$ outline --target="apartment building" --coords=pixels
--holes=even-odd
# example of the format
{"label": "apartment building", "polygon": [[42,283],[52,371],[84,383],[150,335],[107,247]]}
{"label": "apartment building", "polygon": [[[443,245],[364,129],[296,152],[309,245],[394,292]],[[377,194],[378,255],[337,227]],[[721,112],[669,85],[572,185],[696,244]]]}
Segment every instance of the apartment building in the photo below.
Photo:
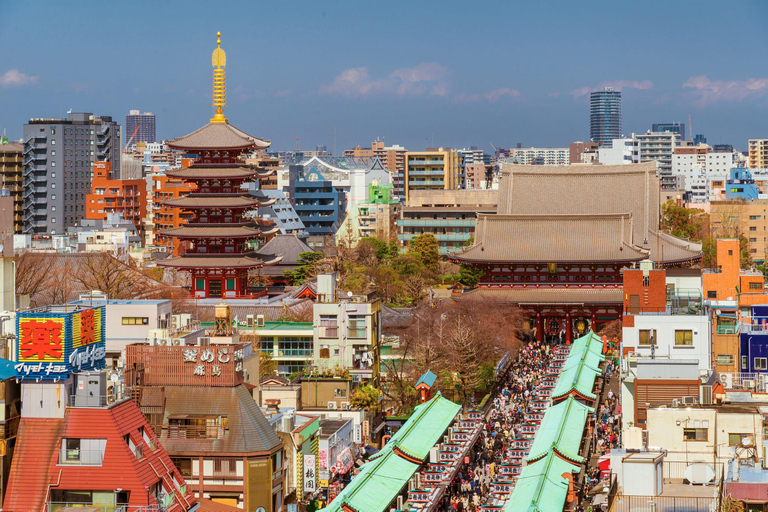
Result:
{"label": "apartment building", "polygon": [[673,155],[676,147],[683,145],[681,138],[679,133],[671,132],[652,132],[650,130],[644,134],[633,135],[638,141],[638,154],[640,162],[656,161],[658,170],[660,176],[662,189],[672,189],[679,188],[679,180],[673,175],[672,168]]}
{"label": "apartment building", "polygon": [[23,232],[24,223],[23,222],[23,160],[22,153],[24,149],[23,144],[13,142],[4,145],[0,145],[0,178],[2,181],[2,187],[13,199],[14,204],[13,219],[13,229],[15,234],[19,234]]}
{"label": "apartment building", "polygon": [[463,159],[456,150],[448,148],[427,148],[427,150],[418,152],[406,152],[405,182],[405,202],[408,203],[410,192],[418,190],[447,190],[461,188],[463,175]]}
{"label": "apartment building", "polygon": [[710,221],[711,231],[714,237],[729,238],[736,237],[740,234],[747,238],[749,244],[748,248],[749,254],[753,261],[758,264],[764,262],[768,253],[768,222],[767,218],[768,206],[768,199],[757,199],[744,202],[738,201],[713,201],[710,205]]}
{"label": "apartment building", "polygon": [[499,190],[452,190],[414,191],[406,206],[399,208],[397,224],[398,228],[398,239],[402,247],[409,246],[412,238],[428,232],[438,239],[439,254],[443,255],[458,250],[473,236],[478,213],[496,213],[498,204]]}
{"label": "apartment building", "polygon": [[361,238],[374,237],[387,241],[394,237],[393,226],[396,213],[400,207],[400,202],[395,198],[393,185],[386,185],[370,184],[369,188],[368,201],[357,204],[351,208],[336,234],[337,243],[342,243],[350,247],[355,247]]}
{"label": "apartment building", "polygon": [[570,156],[571,152],[570,148],[532,148],[518,148],[510,150],[511,155],[510,157],[515,163],[527,165],[568,165],[570,163]]}
{"label": "apartment building", "polygon": [[768,139],[750,139],[748,142],[748,168],[759,168],[763,169],[768,168]]}
{"label": "apartment building", "polygon": [[386,146],[384,142],[379,140],[371,142],[371,148],[362,148],[358,146],[350,150],[344,150],[344,156],[357,157],[378,157],[382,164],[388,169],[393,187],[393,195],[396,197],[403,197],[404,191],[405,156],[407,150],[403,147],[398,145]]}
{"label": "apartment building", "polygon": [[110,214],[117,214],[127,221],[132,223],[141,234],[144,229],[144,220],[147,215],[147,181],[143,179],[112,179],[112,166],[110,162],[96,162],[94,166],[94,174],[90,193],[86,195],[87,207],[86,218],[90,219],[106,221]]}
{"label": "apartment building", "polygon": [[160,231],[179,227],[187,223],[192,214],[175,207],[171,207],[164,204],[165,201],[182,197],[196,189],[195,185],[178,179],[170,178],[162,174],[154,174],[152,178],[152,196],[153,244],[176,256],[184,253],[184,242],[177,238],[161,235]]}
{"label": "apartment building", "polygon": [[53,234],[62,233],[86,216],[87,208],[86,196],[91,189],[95,161],[110,161],[117,176],[120,172],[121,133],[119,125],[107,116],[99,117],[89,113],[70,113],[66,119],[31,119],[24,127],[24,205],[24,232],[32,234]]}

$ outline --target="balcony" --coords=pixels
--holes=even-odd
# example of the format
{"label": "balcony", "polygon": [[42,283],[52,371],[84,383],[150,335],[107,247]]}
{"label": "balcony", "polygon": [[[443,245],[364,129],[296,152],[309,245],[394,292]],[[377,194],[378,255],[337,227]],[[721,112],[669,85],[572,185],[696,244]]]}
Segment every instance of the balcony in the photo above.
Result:
{"label": "balcony", "polygon": [[351,338],[363,338],[363,339],[367,337],[367,329],[364,325],[364,327],[352,328],[351,326],[348,330],[348,337]]}
{"label": "balcony", "polygon": [[476,219],[427,219],[423,220],[419,219],[400,219],[396,222],[399,226],[410,227],[474,227],[476,223]]}
{"label": "balcony", "polygon": [[58,465],[89,466],[102,466],[104,455],[104,451],[100,449],[94,450],[72,449],[63,449],[60,451]]}
{"label": "balcony", "polygon": [[93,504],[78,502],[48,502],[46,505],[45,512],[57,512],[62,509],[79,508],[86,507],[90,510],[96,509],[100,512],[163,512],[167,509],[159,506],[147,507],[129,507],[128,504],[120,503],[112,505],[100,504]]}
{"label": "balcony", "polygon": [[735,325],[718,325],[716,330],[717,334],[739,334],[739,324]]}
{"label": "balcony", "polygon": [[320,327],[320,332],[319,336],[322,338],[338,338],[338,326],[333,326],[331,327]]}
{"label": "balcony", "polygon": [[278,352],[278,357],[313,357],[314,351],[313,349],[279,349]]}
{"label": "balcony", "polygon": [[161,426],[156,424],[151,427],[155,433],[162,432],[161,438],[172,439],[223,439],[226,431],[226,427],[214,425],[188,425],[166,424]]}

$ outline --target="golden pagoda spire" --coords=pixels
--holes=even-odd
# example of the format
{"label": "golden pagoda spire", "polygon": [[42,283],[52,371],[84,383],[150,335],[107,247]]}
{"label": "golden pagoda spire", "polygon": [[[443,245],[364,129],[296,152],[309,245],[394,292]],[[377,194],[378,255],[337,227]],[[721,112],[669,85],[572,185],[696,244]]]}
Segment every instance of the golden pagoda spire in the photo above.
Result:
{"label": "golden pagoda spire", "polygon": [[224,117],[222,107],[226,107],[226,89],[225,76],[226,56],[224,50],[220,48],[221,40],[220,41],[221,33],[217,31],[217,47],[213,52],[212,56],[213,76],[213,85],[212,106],[216,108],[214,117],[210,121],[213,123],[226,123],[227,119]]}

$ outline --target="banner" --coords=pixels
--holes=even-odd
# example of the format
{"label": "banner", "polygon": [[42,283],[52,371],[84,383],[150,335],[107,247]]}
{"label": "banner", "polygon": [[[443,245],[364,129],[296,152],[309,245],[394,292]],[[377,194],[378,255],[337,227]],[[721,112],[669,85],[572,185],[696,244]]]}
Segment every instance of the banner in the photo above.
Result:
{"label": "banner", "polygon": [[304,454],[303,478],[304,486],[304,492],[313,493],[316,491],[316,457],[314,454],[308,455]]}

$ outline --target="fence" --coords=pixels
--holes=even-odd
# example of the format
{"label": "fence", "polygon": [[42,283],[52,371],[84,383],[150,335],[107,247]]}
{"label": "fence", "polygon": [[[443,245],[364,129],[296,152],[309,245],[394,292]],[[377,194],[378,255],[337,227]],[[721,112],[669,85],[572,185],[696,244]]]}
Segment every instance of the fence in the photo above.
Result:
{"label": "fence", "polygon": [[673,461],[665,460],[663,463],[663,475],[665,482],[676,481],[681,481],[685,478],[684,474],[687,467],[694,463],[707,464],[715,470],[715,478],[722,474],[725,466],[724,462],[702,461],[698,460],[682,461]]}
{"label": "fence", "polygon": [[629,496],[619,495],[614,498],[609,511],[612,512],[716,512],[719,506],[718,504],[719,500],[717,496],[708,497],[666,496]]}

